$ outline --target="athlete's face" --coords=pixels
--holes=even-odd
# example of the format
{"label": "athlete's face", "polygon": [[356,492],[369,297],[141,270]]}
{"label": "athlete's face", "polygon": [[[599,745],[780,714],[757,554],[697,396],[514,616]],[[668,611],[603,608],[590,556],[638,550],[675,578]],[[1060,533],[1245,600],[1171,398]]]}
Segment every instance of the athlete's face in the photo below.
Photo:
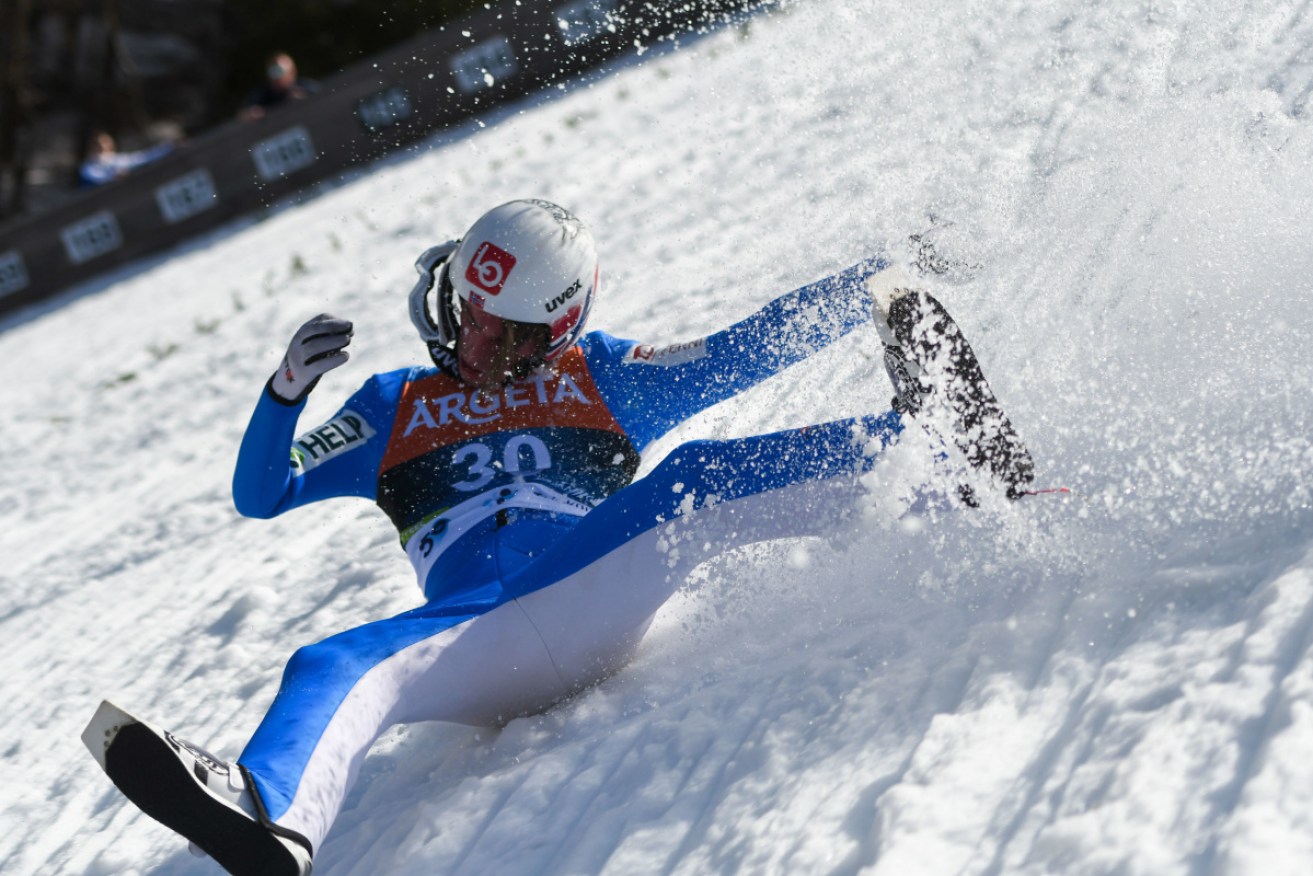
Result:
{"label": "athlete's face", "polygon": [[497,390],[514,379],[525,376],[542,362],[549,338],[549,331],[547,327],[498,318],[462,300],[460,311],[460,327],[456,350],[460,377],[466,383],[483,390]]}

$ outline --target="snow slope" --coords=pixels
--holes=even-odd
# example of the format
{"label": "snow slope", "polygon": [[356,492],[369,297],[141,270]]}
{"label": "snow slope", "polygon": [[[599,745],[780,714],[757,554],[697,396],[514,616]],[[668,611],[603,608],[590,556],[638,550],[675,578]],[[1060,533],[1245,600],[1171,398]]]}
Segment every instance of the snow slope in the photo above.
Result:
{"label": "snow slope", "polygon": [[[1079,496],[922,520],[899,518],[909,489],[925,472],[926,449],[909,440],[870,477],[871,495],[829,539],[746,550],[708,564],[661,616],[635,665],[577,700],[496,731],[429,725],[398,729],[378,746],[318,860],[317,875],[654,873],[1101,874],[1306,873],[1313,856],[1313,336],[1312,14],[1305,2],[1112,2],[815,0],[785,8],[453,131],[353,179],[0,328],[0,642],[0,870],[7,874],[205,874],[216,870],[119,798],[82,749],[77,734],[105,695],[220,753],[236,755],[273,696],[284,660],[297,645],[415,605],[419,597],[389,525],[368,503],[343,500],[267,522],[238,519],[227,495],[232,463],[251,406],[295,327],[324,309],[356,320],[354,360],[320,385],[303,424],[314,425],[370,373],[422,359],[403,307],[414,255],[506,198],[537,194],[576,208],[602,241],[605,288],[593,325],[656,343],[695,338],[882,247],[909,258],[919,233],[956,265],[935,287],[961,319],[1048,482],[1070,485]],[[678,437],[743,434],[883,408],[890,393],[865,331],[682,429]]]}

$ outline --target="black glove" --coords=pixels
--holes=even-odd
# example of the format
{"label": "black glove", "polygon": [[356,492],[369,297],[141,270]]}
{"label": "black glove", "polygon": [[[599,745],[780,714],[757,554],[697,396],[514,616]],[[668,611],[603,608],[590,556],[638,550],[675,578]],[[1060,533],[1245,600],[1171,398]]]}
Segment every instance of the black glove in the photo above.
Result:
{"label": "black glove", "polygon": [[350,358],[345,349],[352,337],[353,324],[349,321],[322,314],[306,322],[295,334],[280,367],[270,379],[269,388],[275,398],[288,404],[299,404],[315,386],[323,374],[345,363]]}

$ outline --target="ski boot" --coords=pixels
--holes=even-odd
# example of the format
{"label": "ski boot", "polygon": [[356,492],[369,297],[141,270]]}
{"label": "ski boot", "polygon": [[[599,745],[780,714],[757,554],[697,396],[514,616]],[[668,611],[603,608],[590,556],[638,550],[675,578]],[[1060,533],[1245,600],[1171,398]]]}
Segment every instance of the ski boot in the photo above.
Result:
{"label": "ski boot", "polygon": [[[984,473],[1000,486],[1010,500],[1026,495],[1035,475],[1032,458],[984,377],[980,364],[961,330],[940,302],[923,290],[917,289],[906,275],[894,268],[874,274],[866,282],[874,303],[873,319],[884,346],[884,363],[895,389],[894,409],[933,428],[936,420],[946,425],[951,438],[972,468]],[[959,489],[967,504],[979,504],[969,486]]]}
{"label": "ski boot", "polygon": [[311,854],[306,841],[271,824],[265,815],[259,797],[244,771],[169,733],[145,724],[107,701],[102,703],[82,735],[83,741],[116,786],[146,814],[187,839],[234,876],[308,876],[311,870]]}

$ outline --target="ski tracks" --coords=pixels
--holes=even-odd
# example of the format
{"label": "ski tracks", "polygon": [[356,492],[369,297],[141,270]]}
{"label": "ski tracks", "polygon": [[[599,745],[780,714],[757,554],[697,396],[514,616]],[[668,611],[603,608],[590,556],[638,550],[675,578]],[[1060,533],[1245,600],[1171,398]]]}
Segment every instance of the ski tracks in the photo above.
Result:
{"label": "ski tracks", "polygon": [[[1127,624],[1124,641],[1106,652],[1106,660],[1084,684],[1071,685],[1064,719],[1051,723],[1044,746],[1020,776],[1012,805],[1003,800],[994,823],[981,839],[980,851],[995,850],[986,864],[977,856],[963,867],[940,872],[980,873],[1197,874],[1306,872],[1309,847],[1310,810],[1273,801],[1310,798],[1309,712],[1313,709],[1313,573],[1305,563],[1269,578],[1233,606],[1244,609],[1242,618],[1213,610],[1186,611],[1166,598],[1157,617]],[[1293,852],[1273,859],[1272,847]]]}
{"label": "ski tracks", "polygon": [[[1220,826],[1197,861],[1196,873],[1253,872],[1259,865],[1267,873],[1305,873],[1313,850],[1308,803],[1313,802],[1309,789],[1313,771],[1309,758],[1309,714],[1313,704],[1313,574],[1306,559],[1305,567],[1288,571],[1268,587],[1261,611],[1253,620],[1233,680],[1263,694],[1255,712],[1238,735],[1239,749],[1233,780],[1214,795]],[[1273,800],[1303,799],[1304,806],[1275,806]],[[1272,855],[1270,846],[1276,839],[1285,853]]]}
{"label": "ski tracks", "polygon": [[[737,783],[757,772],[766,753],[761,743],[769,728],[782,681],[755,686],[743,699],[707,701],[696,693],[671,706],[653,706],[627,719],[611,714],[613,694],[604,688],[588,692],[583,699],[560,707],[574,721],[596,722],[593,734],[560,745],[536,730],[526,739],[517,724],[535,724],[540,718],[511,723],[496,744],[509,750],[527,741],[527,751],[500,776],[495,773],[446,795],[433,809],[459,808],[468,823],[471,805],[483,809],[477,828],[464,833],[453,847],[450,837],[424,850],[426,873],[582,873],[677,872],[691,853],[710,854],[715,871],[730,872],[749,844],[734,842],[732,835],[706,842],[718,804]],[[526,829],[538,835],[531,867],[506,856],[506,849],[524,850]],[[557,712],[541,720],[551,725],[566,718]],[[499,789],[489,796],[487,784]]]}

